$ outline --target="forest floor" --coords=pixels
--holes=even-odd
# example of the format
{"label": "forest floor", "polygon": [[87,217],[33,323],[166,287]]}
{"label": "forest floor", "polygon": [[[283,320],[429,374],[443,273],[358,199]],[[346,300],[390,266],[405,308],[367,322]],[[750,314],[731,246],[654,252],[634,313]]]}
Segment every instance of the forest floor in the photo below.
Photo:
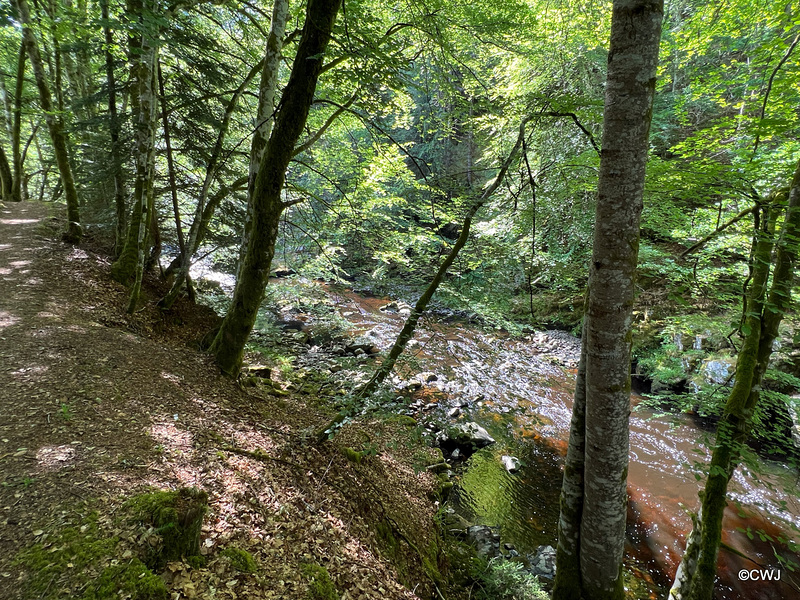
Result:
{"label": "forest floor", "polygon": [[[324,598],[349,599],[429,597],[438,554],[433,502],[427,498],[436,488],[435,479],[423,469],[419,475],[413,464],[437,459],[430,450],[415,444],[403,423],[369,423],[372,437],[352,426],[321,447],[312,443],[311,433],[330,418],[330,412],[316,405],[313,395],[283,391],[280,384],[244,388],[220,376],[209,357],[196,349],[196,342],[217,318],[207,310],[184,304],[163,315],[149,304],[131,317],[125,314],[127,290],[109,278],[109,258],[86,247],[67,246],[57,239],[64,222],[54,217],[48,204],[24,203],[0,208],[0,576],[0,598],[102,598],[92,585],[108,569],[130,564],[153,539],[153,532],[125,517],[127,499],[152,489],[203,488],[210,498],[201,536],[202,568],[175,561],[158,570],[172,598]],[[366,438],[375,446],[361,462],[348,461],[344,448],[362,449]],[[248,567],[232,559],[231,548],[245,550],[256,562]],[[137,597],[132,588],[110,598]]]}

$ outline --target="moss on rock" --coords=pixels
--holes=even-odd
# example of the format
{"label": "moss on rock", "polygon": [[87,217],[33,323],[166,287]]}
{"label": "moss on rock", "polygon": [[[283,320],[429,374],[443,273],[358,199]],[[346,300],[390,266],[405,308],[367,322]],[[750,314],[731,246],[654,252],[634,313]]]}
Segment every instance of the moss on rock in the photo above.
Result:
{"label": "moss on rock", "polygon": [[343,447],[342,452],[347,459],[351,462],[359,464],[363,461],[364,454],[349,447]]}

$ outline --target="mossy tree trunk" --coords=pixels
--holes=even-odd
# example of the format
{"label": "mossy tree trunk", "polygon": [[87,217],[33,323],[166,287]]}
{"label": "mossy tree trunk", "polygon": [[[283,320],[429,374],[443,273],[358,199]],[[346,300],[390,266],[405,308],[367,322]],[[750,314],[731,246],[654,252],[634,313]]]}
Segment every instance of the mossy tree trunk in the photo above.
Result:
{"label": "mossy tree trunk", "polygon": [[292,70],[276,115],[275,124],[265,148],[256,179],[249,210],[252,216],[252,223],[248,235],[243,236],[243,255],[231,305],[210,348],[221,370],[229,376],[236,376],[241,368],[244,347],[254,324],[266,287],[277,240],[280,215],[289,204],[281,198],[286,172],[296,144],[302,133],[313,101],[318,78],[322,70],[323,55],[329,42],[341,0],[308,0],[305,21]]}
{"label": "mossy tree trunk", "polygon": [[243,264],[244,253],[254,217],[252,200],[258,175],[275,120],[275,107],[274,102],[278,81],[286,23],[288,16],[289,0],[274,0],[272,18],[265,51],[265,57],[259,85],[259,99],[255,118],[248,173],[248,205],[243,232],[239,266]]}
{"label": "mossy tree trunk", "polygon": [[768,291],[777,207],[778,195],[773,195],[771,203],[762,207],[752,265],[752,278],[747,297],[747,315],[743,329],[745,338],[737,359],[734,386],[727,400],[718,429],[705,488],[701,493],[701,507],[670,593],[675,600],[710,600],[713,594],[724,512],[727,505],[727,486],[737,466],[742,447],[749,435],[752,417],[759,400],[761,387],[781,321],[791,303],[791,290],[798,250],[800,231],[800,162],[792,179],[782,230],[775,254],[775,265]]}
{"label": "mossy tree trunk", "polygon": [[12,156],[14,173],[13,176],[13,187],[12,196],[15,201],[21,201],[23,197],[22,190],[22,182],[24,178],[23,167],[23,162],[21,142],[21,109],[24,80],[25,67],[27,52],[24,36],[20,46],[17,65],[14,100],[14,109],[11,139],[12,147]]}
{"label": "mossy tree trunk", "polygon": [[14,201],[13,194],[13,174],[5,151],[0,145],[0,185],[1,193],[0,198],[5,201]]}
{"label": "mossy tree trunk", "polygon": [[663,9],[662,0],[614,0],[613,5],[597,205],[582,349],[584,377],[576,393],[570,440],[576,444],[568,456],[562,488],[555,599],[623,599],[622,562],[625,533],[629,436],[631,322],[645,172]]}
{"label": "mossy tree trunk", "polygon": [[47,123],[67,205],[67,214],[68,224],[64,236],[65,241],[72,243],[78,242],[82,236],[82,229],[80,223],[79,199],[69,159],[67,139],[61,117],[56,111],[52,101],[50,90],[38,44],[36,38],[27,0],[15,0],[21,25],[23,30],[24,42],[31,64],[39,94],[39,101]]}
{"label": "mossy tree trunk", "polygon": [[[14,198],[13,193],[14,189],[13,172],[4,148],[0,145],[0,178],[1,190],[0,199],[11,202],[18,201],[18,198]],[[3,119],[9,138],[13,138],[13,110],[7,88],[5,75],[0,74],[0,96],[2,96]]]}

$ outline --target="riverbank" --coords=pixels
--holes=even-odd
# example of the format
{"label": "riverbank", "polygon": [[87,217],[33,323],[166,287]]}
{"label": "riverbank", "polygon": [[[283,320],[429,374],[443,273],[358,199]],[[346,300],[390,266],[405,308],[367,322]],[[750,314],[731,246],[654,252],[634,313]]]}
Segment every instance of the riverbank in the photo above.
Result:
{"label": "riverbank", "polygon": [[0,463],[4,472],[0,493],[0,598],[91,597],[91,581],[142,558],[161,534],[151,526],[128,519],[129,500],[153,489],[201,488],[209,496],[197,561],[170,561],[157,571],[171,598],[405,598],[430,598],[441,576],[433,496],[440,483],[423,467],[437,455],[413,442],[414,431],[404,422],[376,421],[344,429],[334,442],[319,447],[310,443],[310,434],[330,417],[309,386],[290,385],[277,371],[272,378],[255,378],[247,388],[220,377],[209,358],[195,349],[197,340],[217,319],[211,311],[183,304],[165,316],[149,307],[131,316],[125,316],[126,290],[108,278],[109,259],[88,249],[63,245],[56,239],[60,224],[46,205],[28,203],[4,207],[0,216],[0,397]]}

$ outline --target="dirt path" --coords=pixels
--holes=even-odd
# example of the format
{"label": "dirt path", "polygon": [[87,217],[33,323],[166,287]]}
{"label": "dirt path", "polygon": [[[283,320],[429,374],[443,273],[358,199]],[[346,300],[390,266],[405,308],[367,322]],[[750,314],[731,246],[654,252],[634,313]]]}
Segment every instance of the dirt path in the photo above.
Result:
{"label": "dirt path", "polygon": [[[80,523],[87,505],[111,515],[126,497],[149,486],[164,488],[197,485],[210,493],[210,510],[203,530],[203,548],[210,561],[203,570],[174,565],[163,574],[173,598],[305,598],[309,581],[299,572],[302,562],[325,565],[339,591],[353,599],[417,597],[397,583],[397,575],[376,549],[365,521],[382,518],[367,496],[402,492],[411,520],[429,521],[431,507],[408,498],[423,497],[431,483],[389,457],[371,457],[372,491],[351,491],[348,485],[362,486],[365,475],[332,448],[320,450],[302,444],[302,431],[326,419],[297,399],[254,395],[221,378],[206,356],[186,346],[187,336],[177,324],[148,309],[130,319],[125,317],[126,290],[107,278],[108,261],[101,256],[56,242],[60,222],[50,217],[47,205],[24,203],[0,209],[0,561],[0,598],[23,598],[31,574],[14,560],[21,549],[54,536],[63,523]],[[255,575],[235,572],[217,553],[231,545],[247,549],[260,565]],[[62,583],[64,597],[81,596],[65,578],[56,580],[48,593],[58,592]],[[273,458],[258,460],[225,449],[231,446],[263,452]]]}

